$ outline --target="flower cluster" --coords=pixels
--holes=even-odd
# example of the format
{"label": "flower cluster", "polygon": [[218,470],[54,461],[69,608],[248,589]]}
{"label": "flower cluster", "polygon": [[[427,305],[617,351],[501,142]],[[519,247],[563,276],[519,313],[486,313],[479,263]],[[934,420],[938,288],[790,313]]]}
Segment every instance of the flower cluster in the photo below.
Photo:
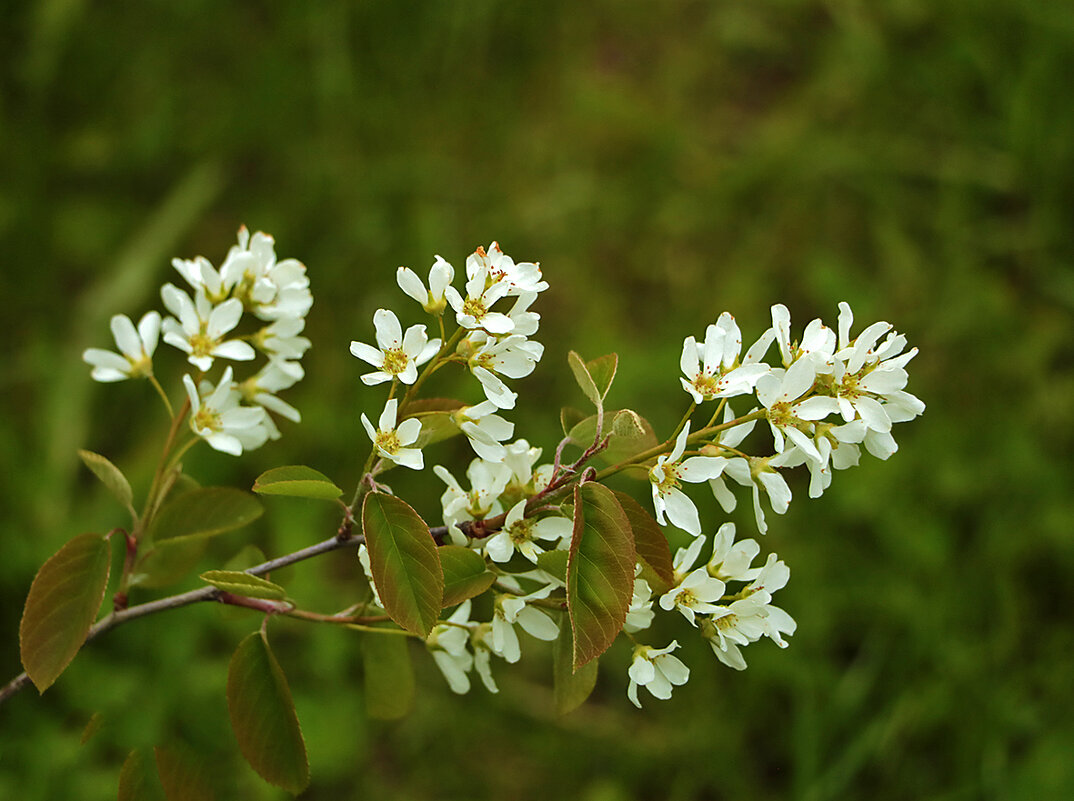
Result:
{"label": "flower cluster", "polygon": [[[683,619],[727,667],[745,669],[743,648],[766,637],[784,648],[797,623],[772,598],[789,582],[789,568],[773,552],[764,557],[757,539],[736,540],[735,524],[706,525],[691,495],[691,485],[707,485],[725,512],[735,511],[739,487],[750,490],[758,532],[767,533],[765,507],[784,514],[793,498],[786,471],[804,466],[811,498],[830,486],[833,472],[856,466],[864,451],[885,460],[897,450],[892,427],[921,415],[925,404],[907,392],[907,365],[917,353],[889,323],[877,321],[853,337],[852,309],[842,302],[834,331],[817,318],[795,340],[786,306],[772,306],[771,324],[746,350],[736,320],[724,311],[699,339],[689,335],[683,342],[679,381],[690,402],[682,421],[662,443],[639,414],[604,407],[618,361],[614,355],[586,363],[572,353],[571,367],[597,414],[568,426],[551,459],[517,434],[510,416],[518,396],[510,382],[529,376],[543,356],[539,315],[529,309],[548,286],[537,263],[515,262],[495,242],[468,255],[460,281],[451,263],[437,255],[425,280],[406,266],[397,269],[397,284],[432,320],[406,326],[390,308],[373,312],[372,343],[352,341],[349,352],[366,365],[361,384],[388,391],[375,422],[360,414],[371,445],[357,494],[347,513],[348,526],[364,492],[392,492],[378,477],[395,466],[425,470],[425,448],[453,435],[465,437],[475,455],[461,478],[441,463],[431,468],[443,485],[436,542],[476,569],[479,587],[442,618],[436,600],[418,630],[453,692],[468,692],[473,672],[494,693],[493,657],[513,664],[521,658],[526,635],[545,641],[556,639],[562,626],[572,626],[581,595],[578,563],[579,541],[592,522],[578,511],[586,484],[629,469],[648,477],[653,515],[630,500],[630,515],[607,488],[602,526],[617,528],[620,561],[593,574],[602,643],[574,659],[593,659],[620,632],[634,644],[626,695],[639,707],[639,687],[664,700],[689,679],[690,669],[676,654],[678,639],[663,647],[639,642],[660,616]],[[152,362],[159,338],[182,352],[196,371],[182,377],[191,429],[215,449],[236,455],[279,436],[272,414],[298,421],[299,413],[277,395],[304,376],[300,360],[311,343],[301,335],[312,301],[304,266],[292,259],[277,261],[272,238],[243,230],[219,270],[203,257],[172,262],[188,288],[166,283],[161,292],[168,318],[151,311],[136,324],[120,314],[111,321],[118,353],[89,348],[84,355],[99,382],[145,377],[158,388]],[[358,556],[372,588],[371,603],[390,616],[397,588],[389,586],[369,530]],[[467,400],[420,399],[425,380],[449,364],[461,369],[469,388]],[[252,362],[260,354],[266,360],[252,376],[236,381],[233,362]],[[672,557],[664,530],[676,529],[692,539]],[[752,454],[745,444],[763,420],[768,431]],[[407,579],[413,583],[436,572],[435,562]],[[424,523],[417,519],[422,548],[431,553]],[[583,450],[572,464],[563,458],[568,446]],[[205,374],[227,361],[215,383]],[[637,548],[634,562],[622,556],[624,549]],[[707,560],[701,555],[715,527]]]}
{"label": "flower cluster", "polygon": [[[152,359],[162,333],[164,342],[181,351],[197,372],[182,377],[189,405],[190,428],[216,450],[236,455],[281,436],[272,414],[298,422],[301,414],[276,394],[300,381],[305,374],[300,361],[311,342],[301,335],[312,300],[305,266],[294,259],[277,260],[273,238],[261,232],[251,235],[244,226],[238,232],[238,243],[232,247],[218,270],[204,256],[189,260],[176,259],[171,263],[188,286],[187,291],[167,282],[161,289],[162,304],[171,315],[163,318],[156,310],[144,315],[137,327],[123,314],[112,318],[111,327],[119,353],[93,348],[85,350],[83,359],[93,366],[92,378],[107,382],[136,378],[149,378],[164,395],[154,375]],[[240,381],[234,378],[234,368],[228,364],[215,384],[206,377],[218,360],[252,362],[261,354],[265,360],[257,371]]]}
{"label": "flower cluster", "polygon": [[[693,538],[658,572],[640,556],[635,565],[633,593],[621,630],[635,642],[627,695],[639,707],[638,687],[663,700],[689,679],[690,669],[674,654],[679,642],[660,647],[639,643],[636,636],[650,628],[659,613],[681,614],[725,666],[745,669],[743,647],[767,637],[783,648],[797,624],[772,598],[789,580],[789,568],[773,553],[763,560],[757,539],[735,540],[735,524],[723,523],[713,536],[709,559],[699,562],[708,537],[687,485],[707,483],[725,512],[736,509],[735,486],[751,489],[758,530],[768,531],[761,498],[777,513],[785,513],[792,496],[784,472],[803,465],[810,475],[809,496],[818,497],[830,484],[832,471],[857,465],[862,449],[884,460],[897,450],[891,428],[920,414],[925,406],[906,390],[906,366],[916,353],[888,323],[875,323],[853,338],[851,308],[842,302],[836,332],[814,319],[798,341],[792,339],[789,312],[782,304],[772,307],[772,324],[744,353],[740,328],[730,313],[722,313],[700,341],[691,335],[683,342],[680,383],[692,402],[681,424],[664,444],[616,467],[647,467],[656,524],[681,529]],[[361,419],[373,444],[372,476],[394,464],[423,469],[423,444],[442,439],[443,425],[468,438],[475,455],[462,482],[442,464],[432,467],[445,486],[440,501],[445,540],[479,554],[496,577],[489,608],[466,601],[433,628],[425,643],[453,691],[468,692],[474,670],[486,688],[496,693],[492,657],[513,663],[522,656],[518,628],[537,639],[552,640],[567,621],[565,566],[575,528],[561,490],[581,478],[582,465],[620,433],[613,425],[598,431],[592,445],[573,466],[561,463],[564,444],[580,445],[568,434],[551,464],[539,464],[542,450],[515,436],[515,425],[502,415],[514,407],[517,395],[506,382],[530,374],[544,350],[534,339],[541,318],[528,309],[547,286],[536,263],[516,263],[495,243],[468,256],[464,286],[456,289],[454,267],[437,255],[425,282],[407,267],[398,268],[398,286],[435,319],[441,336],[430,339],[423,324],[404,329],[393,311],[379,308],[374,315],[376,346],[353,341],[350,352],[374,368],[360,378],[368,385],[393,382],[377,428],[364,414]],[[443,409],[410,406],[426,377],[450,362],[462,366],[479,384],[484,398]],[[762,419],[771,431],[771,450],[750,456],[742,445]],[[710,418],[700,424],[692,415],[711,402]],[[448,336],[443,321],[452,311],[458,328]],[[597,428],[605,416],[598,399]]]}

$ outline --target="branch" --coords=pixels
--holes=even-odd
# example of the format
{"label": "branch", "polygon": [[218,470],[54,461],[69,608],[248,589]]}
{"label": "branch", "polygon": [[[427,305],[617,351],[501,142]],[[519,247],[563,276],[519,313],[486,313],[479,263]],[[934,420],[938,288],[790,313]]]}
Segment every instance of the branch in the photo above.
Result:
{"label": "branch", "polygon": [[[96,623],[90,630],[86,638],[87,643],[108,631],[131,620],[204,601],[219,601],[224,592],[210,585],[194,590],[123,609],[115,610]],[[364,536],[342,537],[337,535],[319,543],[249,568],[245,572],[258,576],[332,551],[348,547],[355,547],[364,541]],[[30,683],[28,675],[24,671],[0,689],[0,704]]]}

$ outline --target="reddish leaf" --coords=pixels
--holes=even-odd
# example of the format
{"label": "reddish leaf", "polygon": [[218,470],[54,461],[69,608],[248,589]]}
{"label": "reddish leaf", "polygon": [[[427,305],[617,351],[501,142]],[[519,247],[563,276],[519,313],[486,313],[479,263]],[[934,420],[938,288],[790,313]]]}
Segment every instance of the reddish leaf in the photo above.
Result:
{"label": "reddish leaf", "polygon": [[367,495],[363,504],[362,521],[375,585],[388,615],[403,628],[423,637],[427,637],[439,617],[444,591],[444,574],[434,541],[425,522],[409,505],[395,496],[375,492]]}
{"label": "reddish leaf", "polygon": [[637,561],[642,565],[642,578],[646,579],[657,594],[661,594],[669,590],[674,583],[674,572],[671,552],[667,540],[655,519],[632,496],[616,490],[615,495],[627,517],[634,537]]}
{"label": "reddish leaf", "polygon": [[309,766],[304,742],[287,681],[263,634],[255,632],[241,642],[230,662],[227,683],[227,697],[231,723],[242,754],[258,774],[268,782],[294,793],[301,792],[309,783]]}
{"label": "reddish leaf", "polygon": [[22,663],[31,680],[41,693],[51,686],[75,656],[85,640],[102,602],[110,571],[110,551],[107,539],[100,535],[89,533],[77,536],[66,544],[40,568],[32,584],[26,601],[20,626],[20,647]]}
{"label": "reddish leaf", "polygon": [[605,651],[615,639],[622,627],[633,596],[635,548],[628,519],[613,492],[602,485],[590,482],[575,488],[574,501],[574,528],[567,571],[567,601],[574,641],[573,665],[576,670]]}

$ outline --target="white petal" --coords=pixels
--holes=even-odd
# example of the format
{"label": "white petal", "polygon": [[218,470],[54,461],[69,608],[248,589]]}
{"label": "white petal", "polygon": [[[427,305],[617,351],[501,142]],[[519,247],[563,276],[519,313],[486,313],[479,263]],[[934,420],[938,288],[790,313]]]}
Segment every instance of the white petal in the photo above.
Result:
{"label": "white petal", "polygon": [[402,344],[402,330],[397,317],[391,310],[379,309],[374,313],[374,324],[378,346],[383,350],[396,349],[400,348]]}
{"label": "white petal", "polygon": [[384,361],[384,355],[382,351],[368,344],[356,341],[352,341],[350,345],[350,350],[351,354],[373,366],[378,368],[383,367]]}
{"label": "white petal", "polygon": [[413,271],[406,267],[401,266],[397,270],[397,284],[405,293],[419,303],[423,305],[428,302],[428,294],[420,278]]}

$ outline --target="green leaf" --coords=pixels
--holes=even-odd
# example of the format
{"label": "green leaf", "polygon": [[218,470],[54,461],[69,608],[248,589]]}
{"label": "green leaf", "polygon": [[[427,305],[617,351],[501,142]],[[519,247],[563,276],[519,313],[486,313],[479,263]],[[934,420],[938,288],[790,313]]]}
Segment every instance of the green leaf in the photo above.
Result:
{"label": "green leaf", "polygon": [[393,720],[405,716],[413,706],[415,682],[407,637],[396,634],[370,634],[362,637],[362,649],[366,711],[370,717],[383,720]]}
{"label": "green leaf", "polygon": [[154,747],[154,751],[157,770],[167,801],[211,801],[216,797],[206,773],[205,763],[193,754],[173,748]]}
{"label": "green leaf", "polygon": [[305,466],[283,466],[266,471],[257,478],[252,488],[254,492],[263,495],[298,497],[313,499],[335,500],[344,492],[322,473]]}
{"label": "green leaf", "polygon": [[568,363],[577,383],[587,398],[599,409],[602,405],[602,396],[582,357],[573,350],[568,353]]}
{"label": "green leaf", "polygon": [[44,563],[33,580],[24,608],[20,626],[20,647],[22,663],[31,680],[41,693],[52,685],[81,648],[101,605],[110,572],[110,548],[106,538],[97,534],[87,533],[76,536]]}
{"label": "green leaf", "polygon": [[451,607],[484,593],[495,581],[495,575],[487,569],[485,561],[478,553],[463,546],[448,545],[437,548],[444,578],[443,608]]}
{"label": "green leaf", "polygon": [[628,439],[637,439],[643,437],[645,433],[645,429],[641,417],[634,411],[627,409],[616,411],[612,421],[611,431],[614,437]]}
{"label": "green leaf", "polygon": [[[606,449],[600,452],[600,459],[611,465],[617,465],[633,458],[643,451],[647,451],[659,445],[652,425],[635,411],[628,409],[622,409],[614,413],[611,426],[612,436]],[[639,470],[648,469],[639,466]]]}
{"label": "green leaf", "polygon": [[417,440],[411,447],[423,448],[428,445],[444,441],[461,433],[461,429],[456,422],[453,414],[449,412],[434,412],[416,414],[411,416],[421,422],[421,429]]}
{"label": "green leaf", "polygon": [[588,417],[584,412],[572,407],[563,407],[560,411],[560,419],[562,431],[565,436],[569,436],[572,428]]}
{"label": "green leaf", "polygon": [[570,626],[564,621],[560,626],[559,635],[553,644],[553,691],[557,714],[565,715],[582,705],[594,689],[598,671],[598,661],[594,659],[576,670],[573,666],[573,634]]}
{"label": "green leaf", "polygon": [[367,494],[363,503],[362,522],[375,585],[388,615],[403,628],[423,637],[427,636],[438,619],[444,592],[444,574],[434,541],[425,522],[410,506],[397,497],[378,492]]}
{"label": "green leaf", "polygon": [[155,517],[150,533],[155,542],[212,537],[244,526],[261,516],[263,509],[259,501],[249,493],[237,489],[221,487],[193,489],[167,501]]}
{"label": "green leaf", "polygon": [[119,468],[105,457],[87,450],[79,450],[78,454],[85,464],[121,503],[133,512],[133,495],[129,482]]}
{"label": "green leaf", "polygon": [[574,528],[567,571],[567,602],[574,639],[573,666],[576,670],[605,651],[615,639],[622,627],[633,596],[635,553],[634,542],[627,517],[612,491],[597,483],[590,482],[575,488]]}
{"label": "green leaf", "polygon": [[124,762],[119,775],[118,801],[164,801],[165,797],[153,769],[152,764],[144,752],[140,748],[131,751]]}
{"label": "green leaf", "polygon": [[586,417],[574,425],[567,434],[572,443],[584,449],[592,445],[595,440],[597,432],[596,425],[597,415],[591,415]]}
{"label": "green leaf", "polygon": [[305,745],[287,681],[263,634],[255,631],[240,643],[230,662],[227,683],[227,698],[231,724],[243,756],[260,776],[270,783],[293,793],[301,792],[309,783],[309,767]]}
{"label": "green leaf", "polygon": [[672,557],[667,540],[657,522],[649,512],[631,496],[623,492],[615,491],[615,495],[628,519],[635,544],[637,562],[642,565],[641,577],[647,580],[655,594],[660,595],[670,590],[674,583],[674,573]]}
{"label": "green leaf", "polygon": [[586,368],[593,382],[602,401],[606,398],[616,374],[618,363],[618,354],[612,353],[597,358],[586,363]]}
{"label": "green leaf", "polygon": [[220,589],[233,594],[253,598],[272,600],[283,600],[286,596],[286,592],[283,587],[265,579],[240,571],[215,570],[202,573],[200,579]]}
{"label": "green leaf", "polygon": [[130,580],[131,585],[152,589],[166,587],[183,579],[193,570],[204,554],[208,545],[207,538],[183,538],[174,540],[166,540],[156,545],[139,557]]}
{"label": "green leaf", "polygon": [[567,565],[569,557],[569,552],[564,550],[554,550],[538,554],[537,559],[537,566],[542,570],[552,575],[562,581],[566,582]]}

